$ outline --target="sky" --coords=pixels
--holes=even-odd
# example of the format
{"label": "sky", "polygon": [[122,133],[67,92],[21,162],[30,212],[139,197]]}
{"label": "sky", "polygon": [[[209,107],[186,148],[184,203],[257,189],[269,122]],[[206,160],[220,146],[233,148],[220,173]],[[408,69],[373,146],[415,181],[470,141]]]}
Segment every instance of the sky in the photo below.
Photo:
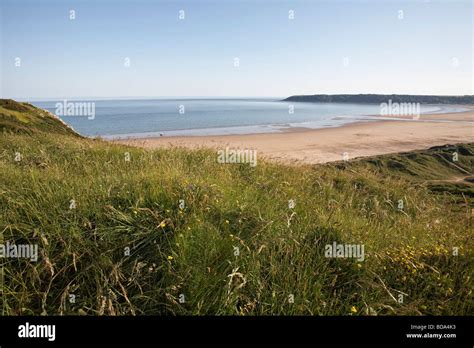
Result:
{"label": "sky", "polygon": [[474,94],[473,77],[473,1],[353,1],[203,0],[177,1],[141,0],[0,0],[1,19],[0,24],[0,97],[28,100],[54,98],[115,97],[284,97],[297,94],[380,93],[453,95]]}

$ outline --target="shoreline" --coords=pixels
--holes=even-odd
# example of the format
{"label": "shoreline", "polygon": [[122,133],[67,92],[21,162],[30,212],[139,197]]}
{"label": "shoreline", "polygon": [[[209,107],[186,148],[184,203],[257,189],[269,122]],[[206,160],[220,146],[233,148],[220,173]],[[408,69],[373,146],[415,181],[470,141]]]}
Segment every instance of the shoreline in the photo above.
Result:
{"label": "shoreline", "polygon": [[265,133],[219,135],[168,136],[106,140],[110,142],[151,149],[159,148],[182,147],[193,149],[201,148],[222,149],[227,147],[237,149],[249,149],[256,150],[259,157],[289,164],[316,164],[342,160],[345,152],[349,159],[393,153],[424,149],[434,146],[457,143],[465,143],[474,142],[474,106],[465,106],[471,110],[453,113],[420,115],[420,120],[414,120],[410,117],[406,118],[400,117],[351,122],[340,126],[314,129],[310,128],[296,127],[285,129],[281,132]]}
{"label": "shoreline", "polygon": [[[414,121],[413,116],[382,116],[378,114],[370,114],[368,115],[358,115],[359,118],[350,119],[346,116],[335,116],[331,120],[345,120],[346,122],[323,125],[319,127],[305,127],[300,125],[307,123],[311,123],[313,121],[297,122],[292,127],[291,123],[277,124],[262,124],[234,126],[227,126],[207,128],[184,129],[138,133],[134,133],[98,136],[107,141],[120,141],[158,138],[165,137],[169,138],[176,137],[195,137],[218,136],[240,135],[273,134],[289,132],[301,129],[313,130],[329,128],[336,128],[346,126],[354,123],[358,123],[397,120]],[[443,122],[461,121],[465,120],[464,114],[474,111],[474,105],[458,105],[456,104],[451,106],[466,109],[461,111],[455,111],[428,113],[425,114],[421,113],[418,117],[418,121],[433,121],[437,120]],[[200,134],[195,132],[212,131],[218,129],[233,129],[234,133],[226,133],[206,134],[205,132]],[[235,132],[238,129],[243,128],[261,128],[257,131],[243,132]],[[442,119],[444,115],[449,115],[452,117],[448,120]],[[264,128],[272,129],[268,131],[263,131]],[[188,134],[182,134],[182,133],[191,132]]]}

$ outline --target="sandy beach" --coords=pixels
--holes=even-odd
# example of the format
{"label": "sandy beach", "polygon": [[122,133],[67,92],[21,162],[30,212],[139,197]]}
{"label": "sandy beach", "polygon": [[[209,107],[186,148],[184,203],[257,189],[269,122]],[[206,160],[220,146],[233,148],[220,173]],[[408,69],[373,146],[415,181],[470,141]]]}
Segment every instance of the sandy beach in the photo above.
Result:
{"label": "sandy beach", "polygon": [[353,123],[339,127],[319,129],[293,128],[281,133],[252,134],[242,135],[168,137],[116,140],[114,142],[146,148],[172,147],[177,146],[191,148],[198,148],[203,147],[221,149],[228,147],[232,149],[248,149],[257,150],[258,156],[287,163],[297,163],[314,164],[342,160],[345,152],[349,159],[361,157],[423,149],[438,145],[474,142],[474,108],[468,107],[472,110],[466,112],[445,114],[421,115],[419,120],[394,119]]}

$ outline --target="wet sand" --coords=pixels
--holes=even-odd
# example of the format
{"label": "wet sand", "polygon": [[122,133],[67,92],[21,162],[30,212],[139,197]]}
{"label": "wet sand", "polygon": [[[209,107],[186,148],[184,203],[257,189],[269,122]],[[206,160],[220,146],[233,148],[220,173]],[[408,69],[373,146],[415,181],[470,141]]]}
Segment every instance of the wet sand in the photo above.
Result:
{"label": "wet sand", "polygon": [[228,147],[232,149],[248,149],[257,150],[258,156],[287,163],[299,163],[314,164],[342,160],[344,152],[349,159],[353,158],[423,149],[438,145],[474,142],[474,110],[471,106],[470,111],[458,113],[423,115],[417,121],[410,118],[395,118],[391,120],[381,120],[353,123],[339,127],[319,129],[292,128],[280,133],[251,134],[243,135],[156,137],[152,138],[113,140],[118,143],[147,148],[162,148],[179,146],[193,149],[203,147],[219,150]]}

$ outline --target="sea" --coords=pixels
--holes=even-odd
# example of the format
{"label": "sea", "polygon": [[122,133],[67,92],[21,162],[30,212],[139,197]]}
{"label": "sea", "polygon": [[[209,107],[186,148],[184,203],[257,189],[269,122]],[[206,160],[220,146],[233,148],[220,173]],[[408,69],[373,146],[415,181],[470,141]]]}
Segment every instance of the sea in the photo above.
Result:
{"label": "sea", "polygon": [[[138,98],[136,99],[83,99],[30,101],[33,105],[47,110],[57,115],[81,135],[109,139],[144,138],[162,136],[195,136],[284,132],[293,128],[309,128],[313,129],[339,126],[354,122],[367,122],[383,119],[380,115],[381,106],[377,104],[322,103],[286,102],[279,98]],[[463,107],[447,105],[421,105],[420,114],[457,112],[464,111]],[[76,103],[89,103],[86,108]],[[65,112],[72,104],[71,112]]]}

